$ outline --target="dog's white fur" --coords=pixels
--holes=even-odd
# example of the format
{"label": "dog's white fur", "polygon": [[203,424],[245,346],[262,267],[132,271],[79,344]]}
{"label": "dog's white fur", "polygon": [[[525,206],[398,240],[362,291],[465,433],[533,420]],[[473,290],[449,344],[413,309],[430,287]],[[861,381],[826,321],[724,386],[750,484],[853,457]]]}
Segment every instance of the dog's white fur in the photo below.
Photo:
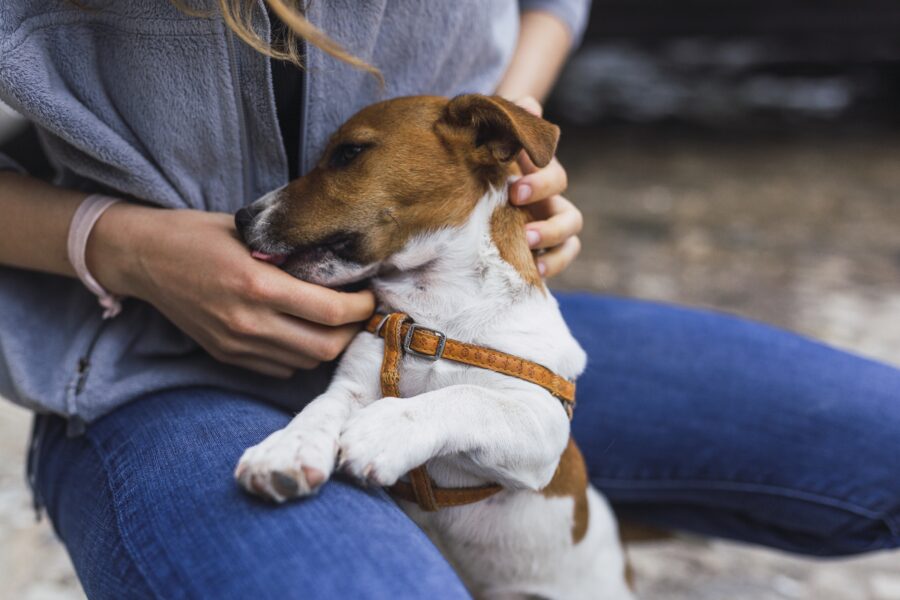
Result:
{"label": "dog's white fur", "polygon": [[[623,599],[632,597],[623,580],[624,565],[615,521],[603,496],[589,487],[589,529],[579,543],[573,543],[574,501],[571,497],[547,497],[537,492],[551,480],[569,436],[569,423],[560,402],[538,386],[501,374],[448,361],[431,361],[405,355],[401,365],[401,398],[381,398],[379,374],[384,340],[362,331],[346,350],[329,390],[309,404],[287,427],[244,452],[235,474],[246,489],[262,488],[273,500],[284,500],[272,478],[287,474],[299,485],[298,495],[311,494],[332,472],[339,449],[340,469],[366,482],[388,486],[424,462],[437,485],[451,487],[499,483],[508,489],[482,502],[428,513],[405,501],[399,504],[432,538],[476,597],[498,599],[535,596],[556,599]],[[552,295],[527,283],[511,265],[503,261],[491,236],[490,222],[493,211],[507,200],[505,187],[482,196],[465,225],[420,235],[381,265],[373,285],[383,310],[407,312],[415,322],[444,332],[447,336],[515,354],[544,365],[565,377],[576,378],[585,367],[585,354],[569,332]]]}

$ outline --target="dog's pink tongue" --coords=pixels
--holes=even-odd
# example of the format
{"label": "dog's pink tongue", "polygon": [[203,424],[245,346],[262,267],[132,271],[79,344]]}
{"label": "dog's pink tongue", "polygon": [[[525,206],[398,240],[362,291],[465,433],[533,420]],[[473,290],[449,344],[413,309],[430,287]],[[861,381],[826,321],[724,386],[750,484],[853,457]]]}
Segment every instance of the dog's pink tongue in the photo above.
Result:
{"label": "dog's pink tongue", "polygon": [[254,250],[251,254],[253,258],[278,266],[284,263],[286,259],[286,255],[280,254],[270,254],[259,251]]}

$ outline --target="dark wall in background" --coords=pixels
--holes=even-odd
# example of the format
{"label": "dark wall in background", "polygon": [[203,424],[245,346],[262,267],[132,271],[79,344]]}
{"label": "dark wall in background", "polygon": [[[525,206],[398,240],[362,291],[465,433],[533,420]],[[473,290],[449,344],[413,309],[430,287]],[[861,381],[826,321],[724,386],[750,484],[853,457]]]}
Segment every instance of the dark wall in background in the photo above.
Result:
{"label": "dark wall in background", "polygon": [[550,114],[559,121],[583,124],[614,122],[645,123],[680,123],[716,128],[769,128],[833,125],[898,127],[900,120],[900,2],[877,0],[854,2],[828,0],[782,2],[737,0],[672,2],[663,0],[596,0],[583,46],[573,57],[550,104]]}
{"label": "dark wall in background", "polygon": [[668,0],[595,0],[587,34],[589,38],[623,36],[651,41],[664,37],[699,36],[771,36],[791,39],[801,36],[848,36],[883,37],[885,42],[896,46],[897,34],[900,29],[900,2],[889,0],[684,0],[675,2]]}

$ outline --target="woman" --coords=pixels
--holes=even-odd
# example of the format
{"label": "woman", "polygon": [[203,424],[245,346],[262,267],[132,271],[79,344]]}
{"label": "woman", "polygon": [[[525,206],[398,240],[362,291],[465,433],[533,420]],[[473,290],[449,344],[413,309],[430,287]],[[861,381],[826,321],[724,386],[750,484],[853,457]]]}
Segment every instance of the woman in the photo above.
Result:
{"label": "woman", "polygon": [[[305,15],[348,53],[313,31],[281,2],[220,1],[217,7],[181,7],[163,0],[80,3],[17,0],[0,6],[0,97],[37,124],[46,153],[59,171],[53,185],[32,179],[9,159],[0,159],[0,265],[0,393],[39,412],[30,456],[32,485],[69,552],[87,594],[94,598],[193,597],[466,597],[466,592],[437,551],[383,493],[334,480],[315,498],[275,509],[242,494],[229,477],[239,453],[290,419],[275,403],[295,410],[321,390],[334,360],[373,310],[371,293],[340,293],[301,282],[251,258],[235,237],[230,213],[313,166],[329,132],[359,108],[383,97],[423,93],[497,92],[539,111],[534,99],[544,98],[586,19],[586,0],[457,0],[452,3],[335,0],[310,3]],[[625,515],[655,524],[741,539],[812,554],[843,554],[896,546],[900,536],[900,484],[897,477],[900,372],[758,324],[666,306],[580,295],[560,298],[564,313],[592,359],[579,386],[580,405],[574,427],[595,483]],[[527,226],[544,275],[555,275],[577,255],[580,215],[562,196],[566,175],[557,162],[540,171],[533,169],[509,191],[513,201],[529,206],[539,220]],[[120,315],[105,320],[96,299],[77,279],[66,244],[70,223],[87,195],[99,192],[121,199],[85,230],[84,263],[104,291],[126,299]],[[307,36],[303,71],[296,68],[295,38],[285,21]],[[373,64],[385,78],[381,89]]]}

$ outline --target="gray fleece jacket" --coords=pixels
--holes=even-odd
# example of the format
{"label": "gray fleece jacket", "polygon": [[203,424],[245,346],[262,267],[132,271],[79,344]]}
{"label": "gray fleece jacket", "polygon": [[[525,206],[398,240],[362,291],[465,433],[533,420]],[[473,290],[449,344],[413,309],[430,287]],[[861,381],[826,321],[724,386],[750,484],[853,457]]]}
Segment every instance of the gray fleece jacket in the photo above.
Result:
{"label": "gray fleece jacket", "polygon": [[[162,207],[232,212],[287,181],[288,168],[276,116],[269,60],[238,40],[212,12],[200,17],[182,14],[168,0],[81,0],[82,8],[67,0],[3,0],[0,4],[0,98],[35,124],[48,157],[56,168],[58,185],[90,192],[98,191]],[[95,298],[73,279],[0,267],[0,395],[37,410],[67,416],[74,430],[133,398],[164,389],[191,386],[215,386],[257,396],[290,407],[299,407],[327,384],[327,370],[298,374],[292,381],[278,381],[218,363],[150,306],[130,299],[119,317],[103,322]],[[310,3],[307,17],[351,51],[383,70],[388,87],[381,93],[371,77],[310,48],[302,113],[301,173],[312,167],[331,132],[361,107],[383,98],[413,94],[453,95],[465,92],[492,92],[514,49],[520,10],[548,10],[561,18],[580,37],[590,0],[321,0]],[[260,32],[266,38],[270,29],[259,0]],[[0,154],[0,168],[19,169],[12,160]]]}

